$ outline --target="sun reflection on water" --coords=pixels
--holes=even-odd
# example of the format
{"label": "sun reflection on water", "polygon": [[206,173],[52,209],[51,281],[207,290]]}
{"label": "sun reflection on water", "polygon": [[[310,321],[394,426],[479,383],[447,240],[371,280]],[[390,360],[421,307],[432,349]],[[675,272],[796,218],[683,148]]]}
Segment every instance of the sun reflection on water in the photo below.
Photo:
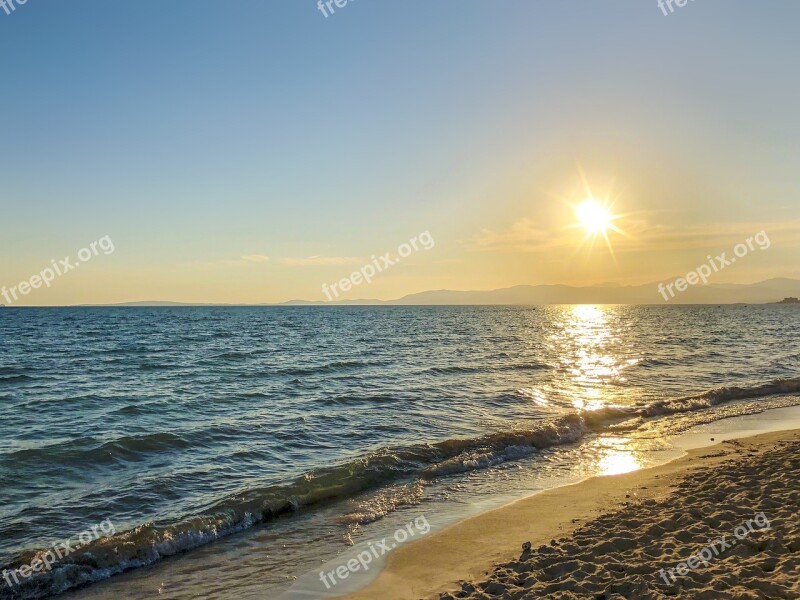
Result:
{"label": "sun reflection on water", "polygon": [[569,384],[569,391],[573,394],[572,401],[574,407],[580,410],[596,410],[609,405],[604,389],[610,380],[619,376],[622,365],[608,350],[608,346],[616,340],[609,323],[608,316],[602,307],[595,305],[573,305],[566,317],[564,332],[566,334],[564,360],[574,361],[568,370],[572,380]]}
{"label": "sun reflection on water", "polygon": [[584,411],[597,411],[608,407],[631,404],[631,392],[625,370],[640,363],[641,357],[636,354],[633,333],[627,324],[626,309],[616,305],[561,305],[550,309],[543,351],[555,368],[546,380],[520,390],[534,405],[554,410],[565,409]]}

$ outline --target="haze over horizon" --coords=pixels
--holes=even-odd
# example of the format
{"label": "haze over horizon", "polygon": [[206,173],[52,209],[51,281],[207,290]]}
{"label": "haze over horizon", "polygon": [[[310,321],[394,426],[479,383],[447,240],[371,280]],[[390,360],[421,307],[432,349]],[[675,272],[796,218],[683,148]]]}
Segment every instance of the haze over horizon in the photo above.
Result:
{"label": "haze over horizon", "polygon": [[775,278],[750,284],[711,284],[689,289],[679,296],[662,301],[657,292],[657,283],[634,286],[625,286],[611,282],[587,286],[569,286],[561,284],[522,285],[486,290],[455,290],[447,289],[427,290],[385,300],[365,297],[331,301],[298,298],[282,302],[236,303],[187,303],[168,300],[147,300],[102,304],[65,305],[65,307],[94,307],[135,306],[147,307],[182,306],[246,306],[258,307],[315,305],[320,306],[395,305],[444,306],[465,305],[479,306],[494,305],[605,304],[628,304],[632,305],[653,304],[775,304],[800,297],[800,279]]}
{"label": "haze over horizon", "polygon": [[[0,140],[0,256],[0,286],[13,287],[107,235],[115,248],[19,298],[14,306],[96,304],[162,300],[190,303],[279,303],[294,299],[326,300],[322,286],[335,284],[426,231],[435,242],[331,299],[394,299],[431,289],[494,290],[519,285],[563,284],[580,287],[610,282],[631,286],[674,280],[763,231],[770,241],[709,278],[711,284],[758,282],[778,277],[800,278],[800,187],[796,167],[800,95],[793,54],[800,5],[697,2],[665,17],[652,2],[462,3],[355,3],[325,19],[313,2],[270,3],[244,2],[224,11],[217,1],[173,2],[145,11],[141,5],[88,0],[80,4],[31,2],[0,18],[0,58],[9,105]],[[592,197],[603,210],[579,210]]]}

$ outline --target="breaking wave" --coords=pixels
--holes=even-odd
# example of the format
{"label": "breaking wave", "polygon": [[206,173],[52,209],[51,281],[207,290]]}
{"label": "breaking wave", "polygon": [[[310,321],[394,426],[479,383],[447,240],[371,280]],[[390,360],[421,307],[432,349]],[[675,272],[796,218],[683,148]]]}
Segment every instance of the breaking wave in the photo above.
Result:
{"label": "breaking wave", "polygon": [[[351,500],[351,509],[341,520],[346,523],[366,523],[379,519],[399,506],[419,501],[422,486],[438,478],[489,467],[528,456],[542,449],[577,442],[587,435],[627,427],[661,416],[705,410],[727,402],[800,392],[800,378],[778,380],[754,387],[724,387],[691,396],[628,407],[608,407],[595,411],[576,412],[533,422],[514,430],[489,433],[478,437],[380,449],[349,462],[312,471],[284,484],[248,490],[226,498],[200,513],[171,524],[146,524],[93,542],[55,564],[51,571],[34,575],[12,588],[0,587],[0,599],[29,600],[55,594],[132,569],[148,565],[297,510],[335,501]],[[186,441],[173,434],[159,434],[142,438],[125,438],[96,448],[87,440],[75,443],[72,452],[100,452],[113,456],[124,456],[183,446]],[[11,571],[42,555],[45,550],[25,553],[4,568]],[[377,501],[368,504],[356,502],[355,497],[370,490],[378,490]],[[32,459],[28,450],[16,453],[17,460]],[[56,460],[59,454],[48,448],[48,460]]]}

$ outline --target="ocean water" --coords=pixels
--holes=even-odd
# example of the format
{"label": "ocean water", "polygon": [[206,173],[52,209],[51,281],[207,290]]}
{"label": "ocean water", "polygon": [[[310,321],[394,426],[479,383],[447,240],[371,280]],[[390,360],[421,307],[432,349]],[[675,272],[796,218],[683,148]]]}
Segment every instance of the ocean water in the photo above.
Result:
{"label": "ocean water", "polygon": [[10,585],[0,580],[0,598],[38,598],[69,591],[69,597],[197,597],[197,588],[214,597],[273,597],[350,545],[417,515],[449,515],[541,488],[543,479],[630,470],[648,463],[647,454],[665,450],[667,438],[696,424],[800,403],[800,310],[795,306],[574,306],[524,307],[243,307],[0,309],[0,569],[12,573],[56,544],[109,519],[116,534],[94,540],[54,564],[53,568]]}

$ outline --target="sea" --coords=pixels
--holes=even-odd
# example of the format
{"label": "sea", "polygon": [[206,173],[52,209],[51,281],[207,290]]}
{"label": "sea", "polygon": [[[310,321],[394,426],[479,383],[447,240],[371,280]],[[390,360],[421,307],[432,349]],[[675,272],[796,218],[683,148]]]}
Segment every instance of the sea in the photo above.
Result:
{"label": "sea", "polygon": [[[620,473],[648,466],[678,453],[669,440],[700,425],[800,404],[800,308],[791,305],[636,306],[619,305],[552,305],[544,306],[364,306],[0,308],[0,599],[70,598],[324,598],[346,590],[323,587],[318,572],[364,544],[423,519],[434,529],[547,488],[595,475]],[[58,547],[61,557],[41,564]]]}

